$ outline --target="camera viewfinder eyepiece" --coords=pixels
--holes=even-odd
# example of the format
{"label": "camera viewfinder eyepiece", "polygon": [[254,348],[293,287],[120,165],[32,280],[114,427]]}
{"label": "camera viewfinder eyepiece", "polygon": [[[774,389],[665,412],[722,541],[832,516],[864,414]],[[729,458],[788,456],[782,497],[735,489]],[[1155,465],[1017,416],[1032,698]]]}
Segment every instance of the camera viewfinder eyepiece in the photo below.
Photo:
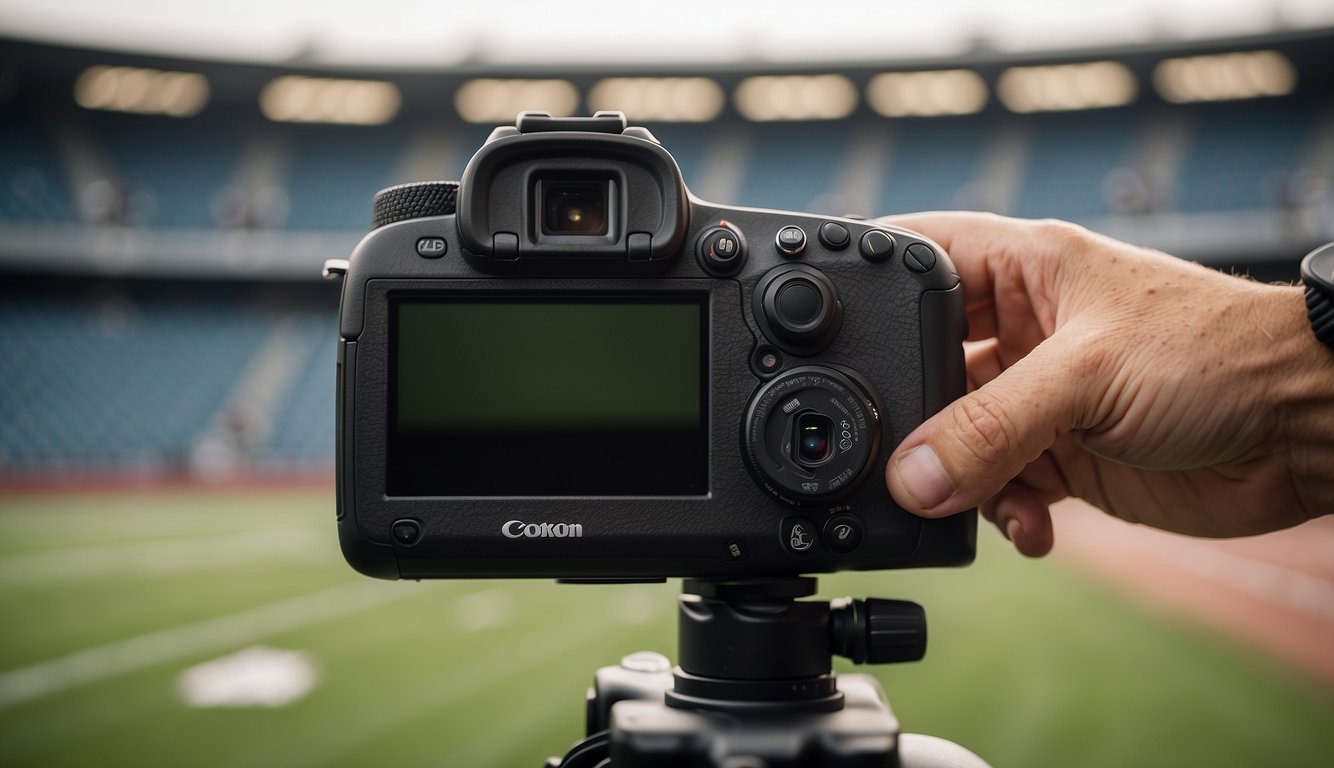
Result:
{"label": "camera viewfinder eyepiece", "polygon": [[581,181],[577,182],[555,182],[544,185],[542,207],[544,212],[542,221],[544,233],[556,235],[602,235],[607,233],[608,215],[607,183]]}

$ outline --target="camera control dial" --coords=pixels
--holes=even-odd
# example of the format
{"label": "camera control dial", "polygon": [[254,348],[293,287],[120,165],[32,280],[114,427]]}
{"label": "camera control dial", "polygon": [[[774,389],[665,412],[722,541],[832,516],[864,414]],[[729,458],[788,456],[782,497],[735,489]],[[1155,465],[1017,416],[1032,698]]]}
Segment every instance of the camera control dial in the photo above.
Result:
{"label": "camera control dial", "polygon": [[841,368],[806,366],[792,369],[765,384],[750,399],[742,425],[742,446],[749,468],[761,487],[781,500],[795,505],[833,500],[847,495],[865,479],[879,451],[881,426],[878,407],[870,385],[856,373]]}

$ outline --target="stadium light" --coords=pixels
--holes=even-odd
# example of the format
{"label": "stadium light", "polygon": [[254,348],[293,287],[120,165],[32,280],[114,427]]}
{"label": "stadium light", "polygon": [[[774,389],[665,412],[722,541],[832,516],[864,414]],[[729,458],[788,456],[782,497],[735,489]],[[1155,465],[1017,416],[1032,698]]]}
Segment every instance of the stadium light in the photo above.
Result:
{"label": "stadium light", "polygon": [[382,81],[348,80],[287,75],[276,78],[265,85],[260,94],[260,109],[268,119],[283,122],[325,123],[363,125],[378,125],[387,123],[396,116],[401,105],[400,92],[394,84]]}
{"label": "stadium light", "polygon": [[1165,100],[1175,103],[1234,100],[1287,95],[1295,90],[1297,78],[1295,69],[1287,56],[1272,50],[1254,51],[1167,59],[1157,64],[1152,77],[1155,88]]}
{"label": "stadium light", "polygon": [[753,121],[812,120],[840,119],[849,116],[857,106],[858,92],[850,80],[842,74],[821,75],[761,76],[747,78],[738,85],[734,95],[735,106],[743,116]]}
{"label": "stadium light", "polygon": [[547,112],[554,116],[568,116],[575,113],[579,100],[579,90],[569,81],[557,79],[528,80],[520,79],[474,79],[463,84],[455,94],[455,107],[462,118],[468,122],[485,124],[512,123],[518,113],[524,111],[538,111]]}
{"label": "stadium light", "polygon": [[687,77],[633,78],[623,77],[602,79],[589,91],[588,100],[591,111],[616,110],[624,112],[630,120],[673,122],[706,122],[715,119],[721,112],[725,103],[725,95],[718,83],[708,77]]}
{"label": "stadium light", "polygon": [[953,70],[881,73],[872,78],[867,87],[866,94],[868,103],[878,114],[888,117],[958,115],[977,113],[984,108],[988,99],[988,88],[981,76],[971,70],[955,69]]}
{"label": "stadium light", "polygon": [[166,71],[146,68],[97,65],[85,70],[74,83],[74,99],[80,106],[89,109],[164,115],[175,117],[190,117],[200,112],[208,102],[210,93],[208,81],[202,74],[188,72]]}
{"label": "stadium light", "polygon": [[1123,64],[1112,61],[1095,61],[1074,64],[1015,67],[1009,68],[1002,73],[997,84],[998,95],[1003,104],[1013,112],[1022,113],[1049,111],[1065,111],[1123,106],[1133,101],[1139,88],[1133,73]]}

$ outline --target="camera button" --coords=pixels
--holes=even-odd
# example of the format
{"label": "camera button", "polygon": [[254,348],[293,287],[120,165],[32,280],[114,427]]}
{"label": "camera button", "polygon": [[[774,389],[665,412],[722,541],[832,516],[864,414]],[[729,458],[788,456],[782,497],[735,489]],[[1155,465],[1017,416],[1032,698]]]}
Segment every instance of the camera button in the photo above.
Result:
{"label": "camera button", "polygon": [[925,273],[934,268],[936,261],[935,253],[928,245],[916,243],[908,246],[904,255],[905,266],[910,270],[917,273]]}
{"label": "camera button", "polygon": [[803,554],[813,549],[818,540],[815,525],[806,518],[786,518],[782,524],[781,534],[784,546],[791,552],[798,554]]}
{"label": "camera button", "polygon": [[724,551],[729,560],[737,561],[745,560],[749,555],[749,551],[744,541],[739,539],[731,539],[726,542]]}
{"label": "camera button", "polygon": [[409,545],[415,544],[419,539],[421,535],[421,528],[419,523],[414,520],[399,520],[394,523],[391,528],[391,532],[394,539],[400,544]]}
{"label": "camera button", "polygon": [[844,225],[834,222],[825,222],[818,231],[819,240],[828,248],[835,250],[842,250],[850,244],[850,232]]}
{"label": "camera button", "polygon": [[864,530],[861,520],[853,514],[843,513],[831,517],[825,524],[823,532],[824,540],[827,546],[834,551],[842,553],[850,552],[858,546],[863,538]]}
{"label": "camera button", "polygon": [[774,348],[766,345],[757,348],[752,358],[752,365],[761,375],[771,375],[781,368],[783,361],[781,353]]}
{"label": "camera button", "polygon": [[889,233],[882,230],[870,230],[863,235],[860,241],[859,248],[861,254],[866,260],[878,263],[886,261],[892,256],[895,245],[894,239]]}
{"label": "camera button", "polygon": [[707,245],[707,252],[710,258],[715,261],[722,262],[730,261],[741,253],[738,239],[729,231],[723,230],[713,234]]}
{"label": "camera button", "polygon": [[419,239],[416,244],[416,250],[419,256],[432,259],[441,257],[447,253],[447,241],[442,237],[432,237],[423,237]]}
{"label": "camera button", "polygon": [[705,231],[700,237],[697,243],[697,255],[700,265],[707,271],[716,275],[731,275],[738,271],[744,259],[746,247],[744,239],[739,232],[727,226],[718,226]]}
{"label": "camera button", "polygon": [[795,257],[800,255],[806,247],[807,239],[805,232],[799,226],[792,225],[781,228],[777,234],[775,241],[776,246],[780,253],[788,257]]}

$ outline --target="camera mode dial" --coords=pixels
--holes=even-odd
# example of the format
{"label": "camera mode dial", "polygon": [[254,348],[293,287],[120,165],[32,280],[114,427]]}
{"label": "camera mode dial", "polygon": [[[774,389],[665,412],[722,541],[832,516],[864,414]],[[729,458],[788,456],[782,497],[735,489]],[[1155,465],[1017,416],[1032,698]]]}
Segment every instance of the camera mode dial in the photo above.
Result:
{"label": "camera mode dial", "polygon": [[842,307],[833,284],[823,272],[805,265],[790,265],[772,269],[757,284],[753,297],[756,320],[764,334],[785,351],[798,355],[813,355],[828,347],[841,327]]}
{"label": "camera mode dial", "polygon": [[432,181],[397,185],[379,191],[374,198],[372,216],[372,229],[405,220],[435,216],[453,215],[456,211],[458,183],[447,181]]}
{"label": "camera mode dial", "polygon": [[750,399],[742,425],[742,448],[751,472],[762,487],[777,498],[791,504],[826,502],[846,496],[866,478],[879,451],[881,427],[877,400],[870,385],[856,373],[842,368],[807,366],[792,369],[765,384]]}

